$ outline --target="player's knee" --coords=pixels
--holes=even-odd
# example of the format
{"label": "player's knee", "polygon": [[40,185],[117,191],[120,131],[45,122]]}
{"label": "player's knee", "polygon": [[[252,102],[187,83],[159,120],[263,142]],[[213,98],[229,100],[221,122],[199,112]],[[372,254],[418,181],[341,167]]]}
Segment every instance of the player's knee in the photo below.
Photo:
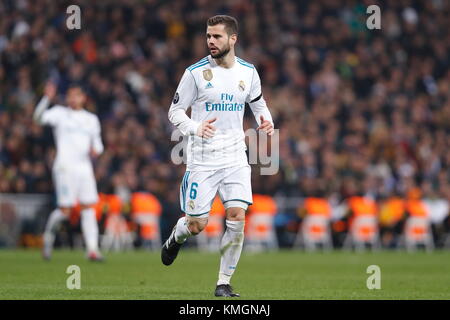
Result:
{"label": "player's knee", "polygon": [[196,235],[203,231],[204,227],[205,229],[206,223],[195,222],[190,225],[190,231],[192,235]]}
{"label": "player's knee", "polygon": [[203,231],[203,230],[206,226],[208,221],[207,218],[195,218],[189,217],[188,222],[189,231],[190,231],[192,235],[196,235]]}
{"label": "player's knee", "polygon": [[242,208],[228,208],[226,213],[227,219],[227,220],[240,221],[244,221],[245,219],[245,210]]}

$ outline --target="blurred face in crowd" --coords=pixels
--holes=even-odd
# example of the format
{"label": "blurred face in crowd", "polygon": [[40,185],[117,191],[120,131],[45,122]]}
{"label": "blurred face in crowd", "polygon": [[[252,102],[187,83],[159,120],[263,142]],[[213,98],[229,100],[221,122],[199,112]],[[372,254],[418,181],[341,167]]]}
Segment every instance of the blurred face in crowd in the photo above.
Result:
{"label": "blurred face in crowd", "polygon": [[225,56],[233,49],[237,39],[237,35],[233,34],[229,35],[227,32],[224,24],[219,24],[212,26],[207,26],[206,36],[207,38],[207,45],[211,55],[214,59],[219,59]]}
{"label": "blurred face in crowd", "polygon": [[75,110],[77,110],[82,109],[86,101],[86,96],[82,89],[78,87],[73,87],[68,90],[67,95],[67,103],[69,107]]}

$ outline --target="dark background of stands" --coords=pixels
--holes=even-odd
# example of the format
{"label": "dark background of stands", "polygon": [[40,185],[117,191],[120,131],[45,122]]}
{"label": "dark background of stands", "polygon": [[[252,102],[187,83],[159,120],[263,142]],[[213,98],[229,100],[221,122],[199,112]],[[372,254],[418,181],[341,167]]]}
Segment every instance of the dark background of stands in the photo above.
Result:
{"label": "dark background of stands", "polygon": [[[176,87],[185,68],[207,55],[205,36],[205,20],[214,14],[228,14],[236,17],[241,25],[236,55],[256,65],[261,77],[264,94],[280,134],[280,169],[278,174],[270,176],[253,175],[253,192],[275,196],[300,197],[321,194],[338,203],[355,194],[368,195],[379,201],[394,195],[404,197],[412,188],[420,188],[423,197],[450,200],[450,13],[450,2],[443,0],[340,1],[328,0],[301,1],[279,0],[255,1],[248,0],[230,1],[100,1],[2,0],[0,4],[0,193],[52,193],[51,166],[55,151],[51,131],[33,124],[32,113],[47,79],[57,81],[61,103],[69,83],[82,83],[90,96],[88,109],[97,113],[101,121],[105,152],[95,163],[99,191],[118,194],[125,198],[133,191],[148,191],[156,195],[163,205],[163,234],[179,216],[178,189],[185,168],[170,161],[172,127],[167,118],[167,112]],[[66,7],[72,4],[80,5],[82,12],[82,30],[67,30],[66,25]],[[368,30],[366,8],[372,4],[380,5],[382,15],[381,30]],[[299,219],[296,210],[279,213],[286,218],[281,229],[293,231]],[[245,118],[245,127],[255,127],[256,123],[250,111]],[[448,231],[448,218],[443,224]]]}

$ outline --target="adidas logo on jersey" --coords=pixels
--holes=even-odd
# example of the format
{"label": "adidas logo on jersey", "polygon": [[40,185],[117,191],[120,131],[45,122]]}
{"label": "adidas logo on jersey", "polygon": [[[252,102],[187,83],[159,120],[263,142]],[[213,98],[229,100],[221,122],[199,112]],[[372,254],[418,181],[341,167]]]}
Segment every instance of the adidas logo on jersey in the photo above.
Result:
{"label": "adidas logo on jersey", "polygon": [[213,88],[213,86],[209,81],[208,83],[205,87],[205,89]]}

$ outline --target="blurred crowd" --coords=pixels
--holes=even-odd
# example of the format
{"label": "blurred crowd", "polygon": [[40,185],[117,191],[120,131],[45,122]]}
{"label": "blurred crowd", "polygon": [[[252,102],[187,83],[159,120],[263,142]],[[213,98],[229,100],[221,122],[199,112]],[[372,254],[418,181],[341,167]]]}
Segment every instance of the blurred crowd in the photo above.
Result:
{"label": "blurred crowd", "polygon": [[[207,18],[218,13],[235,16],[241,25],[236,55],[256,65],[261,77],[264,95],[280,133],[280,169],[277,175],[261,176],[254,170],[253,191],[265,194],[291,196],[325,195],[339,201],[354,194],[364,194],[379,200],[394,195],[404,196],[412,188],[421,188],[423,196],[450,199],[450,2],[443,0],[420,1],[408,0],[371,1],[355,0],[301,0],[231,0],[223,1],[191,0],[158,1],[154,0],[97,1],[3,0],[0,4],[0,193],[52,193],[51,164],[55,153],[51,131],[32,123],[32,114],[46,81],[50,79],[58,84],[59,94],[56,102],[63,102],[65,89],[72,83],[82,83],[89,96],[88,109],[99,115],[106,151],[95,163],[99,191],[118,194],[126,200],[133,191],[146,190],[155,194],[165,206],[177,211],[178,189],[185,167],[171,163],[170,154],[175,143],[170,138],[174,128],[167,119],[167,112],[177,85],[185,68],[207,55],[205,32]],[[366,26],[366,7],[377,3],[381,9],[381,30],[369,30]],[[77,3],[81,8],[81,30],[68,30],[66,7]],[[245,118],[245,128],[257,127],[253,115],[248,111]]]}

